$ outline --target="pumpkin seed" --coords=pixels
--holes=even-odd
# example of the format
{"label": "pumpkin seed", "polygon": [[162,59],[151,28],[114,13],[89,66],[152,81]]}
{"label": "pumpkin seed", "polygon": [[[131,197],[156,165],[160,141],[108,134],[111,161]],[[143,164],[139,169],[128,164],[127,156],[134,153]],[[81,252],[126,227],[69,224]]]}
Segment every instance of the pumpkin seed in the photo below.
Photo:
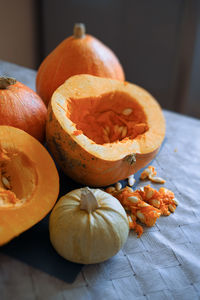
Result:
{"label": "pumpkin seed", "polygon": [[119,125],[117,124],[115,125],[114,125],[113,129],[115,134],[118,134],[122,132],[119,132]]}
{"label": "pumpkin seed", "polygon": [[140,220],[141,221],[144,223],[145,221],[145,216],[143,215],[144,214],[139,211],[137,211],[136,214],[137,216]]}
{"label": "pumpkin seed", "polygon": [[151,203],[154,207],[159,208],[160,206],[160,201],[156,199],[152,199],[151,202]]}
{"label": "pumpkin seed", "polygon": [[171,204],[170,203],[168,207],[171,212],[174,213],[175,209],[175,207]]}
{"label": "pumpkin seed", "polygon": [[133,110],[131,108],[127,108],[123,110],[122,114],[126,116],[130,115],[131,114]]}
{"label": "pumpkin seed", "polygon": [[132,223],[133,222],[131,216],[129,215],[127,215],[128,221],[130,223]]}
{"label": "pumpkin seed", "polygon": [[170,215],[170,211],[165,210],[163,213],[164,216],[169,216]]}
{"label": "pumpkin seed", "polygon": [[107,130],[105,128],[101,128],[103,129],[103,134],[106,136],[108,136]]}
{"label": "pumpkin seed", "polygon": [[116,191],[115,187],[111,186],[107,188],[106,187],[106,192],[111,193],[115,191]]}
{"label": "pumpkin seed", "polygon": [[149,168],[145,169],[142,173],[141,172],[140,179],[145,180],[143,179],[149,178],[147,177],[151,174],[151,170]]}
{"label": "pumpkin seed", "polygon": [[130,175],[128,178],[128,182],[129,186],[133,186],[135,184],[135,180],[134,175]]}
{"label": "pumpkin seed", "polygon": [[2,180],[3,185],[8,189],[12,188],[11,187],[10,183],[6,177],[2,176],[1,180]]}
{"label": "pumpkin seed", "polygon": [[178,206],[179,204],[177,199],[176,198],[173,199],[175,204],[176,205]]}
{"label": "pumpkin seed", "polygon": [[133,192],[133,189],[131,187],[127,186],[126,185],[126,189],[130,192]]}
{"label": "pumpkin seed", "polygon": [[110,127],[106,125],[105,127],[105,131],[107,134],[108,136],[110,133]]}
{"label": "pumpkin seed", "polygon": [[124,126],[119,126],[118,131],[119,134],[121,134],[123,130]]}
{"label": "pumpkin seed", "polygon": [[146,207],[150,205],[143,201],[139,203],[138,206],[139,207]]}
{"label": "pumpkin seed", "polygon": [[140,187],[139,186],[138,191],[140,191],[144,192],[144,187]]}
{"label": "pumpkin seed", "polygon": [[123,185],[119,182],[118,181],[115,185],[115,189],[118,191],[121,190],[122,186]]}
{"label": "pumpkin seed", "polygon": [[152,190],[150,187],[144,187],[145,195],[146,199],[148,200],[152,198],[154,194],[153,188]]}
{"label": "pumpkin seed", "polygon": [[127,133],[127,128],[128,127],[124,126],[123,127],[121,135],[122,138],[126,137]]}
{"label": "pumpkin seed", "polygon": [[140,179],[143,180],[147,178],[149,178],[149,176],[155,176],[156,175],[155,168],[152,166],[147,167],[142,173],[141,172]]}
{"label": "pumpkin seed", "polygon": [[135,204],[136,203],[139,201],[138,197],[134,196],[131,196],[126,199]]}
{"label": "pumpkin seed", "polygon": [[149,174],[149,178],[152,182],[157,183],[158,183],[162,184],[166,182],[163,178],[150,175]]}

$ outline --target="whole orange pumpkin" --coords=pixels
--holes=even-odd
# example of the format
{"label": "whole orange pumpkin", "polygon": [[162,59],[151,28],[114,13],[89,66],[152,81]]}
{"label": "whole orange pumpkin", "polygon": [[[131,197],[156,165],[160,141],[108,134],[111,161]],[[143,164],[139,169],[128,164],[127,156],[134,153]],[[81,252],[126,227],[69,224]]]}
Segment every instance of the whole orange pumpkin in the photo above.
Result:
{"label": "whole orange pumpkin", "polygon": [[75,24],[74,31],[74,35],[67,38],[54,49],[43,61],[39,68],[36,79],[36,88],[37,92],[46,104],[47,105],[54,91],[70,77],[73,75],[82,74],[89,74],[97,76],[115,79],[124,81],[125,78],[123,69],[117,57],[110,49],[97,39],[91,35],[85,34],[85,28],[84,24]]}
{"label": "whole orange pumpkin", "polygon": [[39,96],[31,89],[25,85],[19,82],[12,78],[4,77],[0,77],[0,125],[7,125],[15,127],[21,129],[25,131],[34,137],[41,142],[43,141],[45,133],[45,126],[46,120],[47,110],[45,105]]}

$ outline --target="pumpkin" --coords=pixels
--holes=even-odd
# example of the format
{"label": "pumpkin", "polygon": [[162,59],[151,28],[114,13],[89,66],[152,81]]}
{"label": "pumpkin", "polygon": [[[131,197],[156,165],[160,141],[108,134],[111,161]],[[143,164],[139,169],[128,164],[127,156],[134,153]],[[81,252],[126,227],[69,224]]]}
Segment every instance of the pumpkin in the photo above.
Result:
{"label": "pumpkin", "polygon": [[7,125],[16,127],[25,131],[37,139],[41,142],[44,140],[45,128],[47,109],[40,97],[31,89],[25,85],[14,79],[9,77],[0,77],[0,125]]}
{"label": "pumpkin", "polygon": [[85,28],[84,24],[75,24],[74,29],[74,35],[69,37],[63,41],[44,59],[39,68],[36,79],[36,90],[46,104],[47,105],[54,91],[70,77],[77,74],[90,74],[102,77],[107,77],[120,80],[124,80],[124,71],[117,57],[110,49],[97,39],[91,35],[85,34]]}
{"label": "pumpkin", "polygon": [[0,246],[5,244],[41,220],[51,210],[57,199],[59,190],[59,179],[56,167],[51,157],[43,145],[30,135],[24,131],[10,126],[0,126]]}
{"label": "pumpkin", "polygon": [[104,186],[109,185],[124,179],[133,174],[145,166],[154,158],[158,151],[164,138],[165,132],[165,121],[160,107],[157,101],[146,91],[142,88],[130,83],[88,75],[77,75],[70,78],[54,92],[48,111],[46,130],[47,143],[50,150],[55,159],[65,173],[76,181],[82,184],[92,186]]}
{"label": "pumpkin", "polygon": [[129,230],[128,220],[124,209],[121,205],[119,201],[107,193],[99,189],[90,189],[87,187],[72,191],[60,198],[51,212],[49,224],[50,238],[52,244],[55,249],[61,256],[70,261],[78,263],[87,264],[98,263],[106,260],[117,253],[124,244],[128,236]]}

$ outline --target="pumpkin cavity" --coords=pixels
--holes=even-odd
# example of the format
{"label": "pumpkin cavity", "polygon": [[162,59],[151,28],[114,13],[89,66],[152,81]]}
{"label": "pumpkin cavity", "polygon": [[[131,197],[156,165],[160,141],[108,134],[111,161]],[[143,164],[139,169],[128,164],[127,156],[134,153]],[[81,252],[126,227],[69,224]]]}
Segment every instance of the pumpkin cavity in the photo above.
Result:
{"label": "pumpkin cavity", "polygon": [[96,97],[79,98],[79,99],[73,98],[67,99],[67,116],[76,126],[77,131],[76,131],[75,135],[82,133],[97,144],[114,143],[125,140],[139,138],[139,135],[144,134],[149,128],[147,122],[147,118],[141,105],[136,100],[126,93],[121,91],[112,92],[106,93]]}
{"label": "pumpkin cavity", "polygon": [[2,149],[1,147],[0,152],[0,208],[8,208],[19,207],[26,203],[33,193],[35,189],[37,181],[37,175],[33,164],[26,154],[20,152],[13,149]]}

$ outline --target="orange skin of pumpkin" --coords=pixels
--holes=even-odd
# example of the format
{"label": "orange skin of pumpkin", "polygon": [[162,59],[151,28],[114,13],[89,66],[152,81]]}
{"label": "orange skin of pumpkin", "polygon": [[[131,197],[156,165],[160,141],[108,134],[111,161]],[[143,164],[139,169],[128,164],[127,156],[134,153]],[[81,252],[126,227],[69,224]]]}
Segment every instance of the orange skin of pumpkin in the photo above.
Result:
{"label": "orange skin of pumpkin", "polygon": [[[22,130],[8,126],[0,126],[0,199],[1,201],[2,193],[11,193],[10,200],[12,204],[12,194],[17,197],[16,201],[20,201],[21,198],[27,198],[25,202],[20,206],[7,207],[2,205],[0,201],[0,246],[5,244],[17,236],[37,223],[47,215],[54,205],[57,199],[59,191],[59,178],[57,170],[53,161],[47,150],[34,138]],[[14,161],[18,155],[22,158],[18,167],[10,167],[9,176],[12,188],[8,190],[3,187],[2,180],[2,176],[5,176],[3,169],[6,163],[6,158],[12,153],[13,155],[10,160],[10,165],[14,164]],[[33,174],[30,176],[26,176],[27,172]],[[16,196],[18,192],[21,196],[22,197]]]}
{"label": "orange skin of pumpkin", "polygon": [[[54,94],[48,108],[46,131],[47,144],[56,161],[67,175],[82,184],[93,186],[106,186],[128,177],[147,165],[155,156],[159,150],[165,134],[165,122],[159,105],[151,95],[141,88],[135,85],[114,80],[87,75],[80,75],[72,77],[65,82]],[[128,104],[132,107],[139,110],[137,115],[142,115],[142,111],[134,105],[130,99],[136,98],[137,102],[144,106],[145,112],[150,129],[144,135],[140,135],[135,139],[128,139],[121,142],[117,141],[115,143],[101,145],[109,150],[109,157],[104,155],[98,155],[105,149],[97,150],[89,150],[89,145],[96,147],[96,142],[90,140],[86,141],[84,138],[84,133],[78,128],[79,124],[75,122],[76,127],[73,132],[73,122],[68,121],[73,116],[73,101],[77,97],[74,107],[77,111],[77,119],[80,119],[82,113],[84,115],[84,105],[80,104],[78,110],[78,104],[83,102],[89,105],[85,109],[89,114],[90,103],[100,101],[96,113],[108,110],[112,108],[123,110]],[[135,140],[141,143],[141,153],[136,150],[132,150],[132,145]],[[88,121],[88,127],[82,130],[87,130],[86,135],[90,133],[89,128],[101,129],[96,127],[95,123],[91,124]],[[118,99],[104,100],[108,93],[117,95]],[[78,142],[83,137],[83,144]],[[132,96],[129,98],[125,92]],[[122,98],[117,94],[121,92]],[[91,101],[86,99],[91,96]],[[113,144],[113,149],[109,148]],[[136,161],[133,160],[135,155]],[[145,117],[141,118],[145,121]]]}
{"label": "orange skin of pumpkin", "polygon": [[123,69],[118,59],[112,50],[111,50],[96,38],[90,35],[86,35],[82,38],[75,38],[72,36],[66,39],[53,50],[43,61],[39,68],[36,79],[36,90],[45,103],[47,105],[54,91],[70,77],[79,74],[89,74],[101,77],[110,78],[124,81],[125,78]]}
{"label": "orange skin of pumpkin", "polygon": [[25,85],[17,81],[15,84],[9,86],[5,89],[0,89],[0,125],[7,125],[11,126],[16,127],[25,131],[34,137],[41,142],[44,140],[45,132],[45,125],[46,121],[47,109],[40,97],[31,89]]}

